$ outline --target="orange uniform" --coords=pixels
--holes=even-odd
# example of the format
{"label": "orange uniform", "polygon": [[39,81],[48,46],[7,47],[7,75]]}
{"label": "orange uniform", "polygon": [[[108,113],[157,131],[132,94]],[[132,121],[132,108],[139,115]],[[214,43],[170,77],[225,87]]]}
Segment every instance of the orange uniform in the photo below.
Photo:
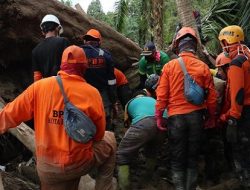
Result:
{"label": "orange uniform", "polygon": [[126,77],[123,72],[116,68],[114,68],[114,72],[116,79],[116,85],[119,86],[123,85],[128,83],[128,81]]}
{"label": "orange uniform", "polygon": [[225,100],[226,100],[225,104],[230,105],[232,105],[228,107],[230,107],[225,114],[223,118],[227,119],[230,115],[231,116],[237,119],[241,118],[241,114],[243,106],[249,106],[250,104],[250,64],[246,57],[243,55],[239,55],[234,58],[231,63],[228,72],[228,81]]}
{"label": "orange uniform", "polygon": [[184,52],[179,55],[182,57],[188,72],[195,81],[202,87],[208,91],[206,100],[204,104],[199,106],[194,105],[190,103],[185,99],[184,92],[184,75],[180,66],[177,59],[171,61],[163,67],[163,69],[159,84],[156,91],[157,95],[157,99],[156,108],[158,110],[162,110],[166,108],[169,116],[179,114],[184,114],[189,113],[193,111],[202,109],[207,108],[210,114],[214,115],[216,106],[216,92],[214,86],[213,79],[207,65],[201,61],[197,59],[193,53]]}
{"label": "orange uniform", "polygon": [[6,105],[6,106],[0,113],[0,133],[3,133],[10,128],[15,127],[23,121],[27,121],[34,117],[35,134],[36,144],[37,165],[44,164],[49,164],[56,167],[63,168],[67,166],[78,166],[82,164],[85,164],[93,160],[93,149],[92,147],[93,141],[98,141],[103,138],[105,129],[105,115],[101,97],[97,90],[86,82],[82,77],[75,75],[69,75],[63,71],[59,71],[59,75],[61,76],[66,94],[71,102],[77,107],[89,116],[96,126],[97,131],[94,139],[85,144],[78,143],[72,140],[67,134],[63,125],[63,116],[64,104],[62,95],[55,77],[51,77],[37,81],[30,86],[12,102]]}

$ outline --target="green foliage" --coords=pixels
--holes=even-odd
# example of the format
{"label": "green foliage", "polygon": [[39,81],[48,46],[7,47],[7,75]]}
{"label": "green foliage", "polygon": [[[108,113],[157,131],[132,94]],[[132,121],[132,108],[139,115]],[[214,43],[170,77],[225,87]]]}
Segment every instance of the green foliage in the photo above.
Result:
{"label": "green foliage", "polygon": [[177,15],[177,9],[176,5],[175,0],[165,0],[164,15],[164,42],[169,45],[172,41],[172,39],[174,35],[176,27],[178,24],[179,23]]}
{"label": "green foliage", "polygon": [[67,6],[72,7],[72,1],[70,0],[61,0],[61,4],[62,3]]}
{"label": "green foliage", "polygon": [[146,40],[150,37],[150,33],[149,29],[150,24],[149,20],[150,14],[150,1],[148,0],[121,0],[116,2],[115,15],[115,28],[119,31],[123,33],[127,37],[139,44],[140,46],[144,45]]}
{"label": "green foliage", "polygon": [[218,35],[221,29],[229,25],[238,25],[242,27],[245,32],[246,36],[248,33],[250,25],[249,21],[250,17],[250,2],[247,0],[240,0],[242,1],[234,0],[212,0],[212,4],[206,14],[203,16],[202,21],[202,30],[204,35],[208,37],[208,39],[210,39],[208,44],[208,48],[212,53],[217,54],[221,51],[218,39]]}
{"label": "green foliage", "polygon": [[[224,26],[236,24],[242,26],[248,39],[250,39],[250,1],[248,0],[192,0],[193,9],[200,12],[202,20],[202,32],[207,41],[206,45],[210,53],[215,54],[219,53],[221,51],[218,39],[218,33]],[[110,12],[105,15],[102,10],[99,0],[93,0],[92,11],[88,10],[88,14],[89,14],[98,19],[106,22],[121,32],[127,37],[136,42],[142,47],[146,41],[150,40],[150,28],[151,0],[117,0],[114,14]],[[174,35],[177,26],[179,22],[179,19],[177,15],[177,9],[175,0],[164,0],[164,40],[165,44],[170,44]]]}
{"label": "green foliage", "polygon": [[88,5],[87,14],[93,17],[98,20],[105,21],[105,13],[103,11],[102,6],[99,0],[92,0],[89,6]]}
{"label": "green foliage", "polygon": [[128,6],[129,0],[120,0],[115,2],[115,27],[117,30],[117,31],[121,32],[123,31],[126,17],[128,14]]}
{"label": "green foliage", "polygon": [[111,12],[108,12],[106,15],[104,12],[102,6],[100,2],[100,0],[92,0],[92,1],[88,7],[87,12],[87,14],[91,16],[100,21],[106,22],[106,23],[112,27],[116,26],[115,25],[114,21],[115,13]]}
{"label": "green foliage", "polygon": [[107,14],[105,16],[105,20],[104,21],[112,27],[115,28],[115,21],[114,23],[115,17],[115,13],[113,12],[107,12]]}

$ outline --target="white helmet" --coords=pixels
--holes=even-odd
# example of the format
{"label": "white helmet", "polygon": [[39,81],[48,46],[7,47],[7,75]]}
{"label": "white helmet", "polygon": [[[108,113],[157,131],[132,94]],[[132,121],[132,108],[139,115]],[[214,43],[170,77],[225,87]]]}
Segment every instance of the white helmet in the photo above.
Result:
{"label": "white helmet", "polygon": [[42,20],[40,26],[42,30],[42,24],[46,22],[53,22],[59,25],[60,28],[59,33],[60,34],[64,33],[63,32],[63,28],[60,23],[59,19],[54,15],[50,14],[46,14],[48,15],[44,16]]}

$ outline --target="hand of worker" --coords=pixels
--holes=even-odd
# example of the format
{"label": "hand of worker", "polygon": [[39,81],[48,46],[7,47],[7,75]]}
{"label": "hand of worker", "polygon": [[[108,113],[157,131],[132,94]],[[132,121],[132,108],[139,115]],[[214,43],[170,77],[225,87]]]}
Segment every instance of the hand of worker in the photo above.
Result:
{"label": "hand of worker", "polygon": [[219,119],[221,121],[219,122],[226,123],[228,121],[229,117],[227,114],[222,114]]}
{"label": "hand of worker", "polygon": [[163,114],[164,110],[157,110],[155,111],[155,115],[157,126],[157,128],[161,131],[167,131],[166,122],[164,121]]}
{"label": "hand of worker", "polygon": [[232,117],[231,116],[228,120],[228,122],[226,131],[226,135],[227,141],[232,143],[236,143],[238,139],[237,128],[237,119],[236,119]]}
{"label": "hand of worker", "polygon": [[205,129],[214,128],[216,127],[216,121],[215,117],[209,117],[205,122],[204,127]]}
{"label": "hand of worker", "polygon": [[221,128],[225,128],[227,125],[227,121],[221,120],[221,118],[218,118],[216,121],[216,127]]}

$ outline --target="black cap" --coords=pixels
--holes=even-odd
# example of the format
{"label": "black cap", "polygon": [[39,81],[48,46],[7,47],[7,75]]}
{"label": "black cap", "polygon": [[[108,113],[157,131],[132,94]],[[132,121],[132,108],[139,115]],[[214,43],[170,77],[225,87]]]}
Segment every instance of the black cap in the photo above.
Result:
{"label": "black cap", "polygon": [[144,47],[143,52],[140,54],[143,56],[147,56],[151,55],[155,50],[156,52],[156,48],[154,43],[150,41],[146,43]]}

